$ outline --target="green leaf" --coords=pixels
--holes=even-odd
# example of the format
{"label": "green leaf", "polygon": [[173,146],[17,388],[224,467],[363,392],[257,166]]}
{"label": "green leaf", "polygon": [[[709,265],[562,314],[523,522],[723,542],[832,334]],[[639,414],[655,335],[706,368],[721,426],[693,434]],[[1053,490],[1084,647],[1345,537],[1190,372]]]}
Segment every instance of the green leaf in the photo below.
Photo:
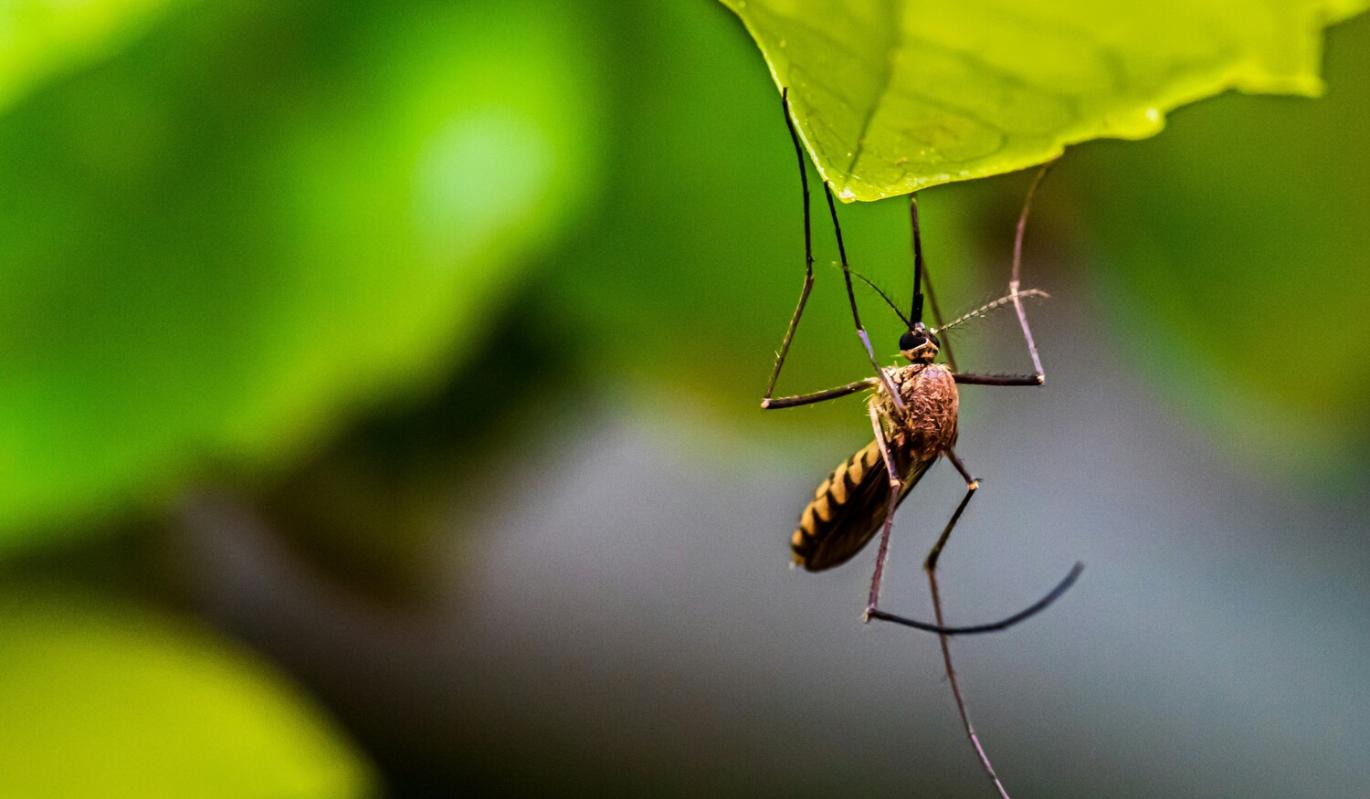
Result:
{"label": "green leaf", "polygon": [[[1086,259],[1109,268],[1080,270],[1083,279],[1099,288],[1109,311],[1103,317],[1128,352],[1129,362],[1175,414],[1281,480],[1305,479],[1329,486],[1359,480],[1370,431],[1370,275],[1364,254],[1370,251],[1370,160],[1359,154],[1370,115],[1370,19],[1365,16],[1330,32],[1326,72],[1331,88],[1326,98],[1305,108],[1273,98],[1223,97],[1176,118],[1174,134],[1137,145],[1089,148],[1060,169],[1061,186],[1081,197],[1069,226],[1088,248]],[[1096,196],[1099,185],[1110,187],[1106,197]]]}
{"label": "green leaf", "polygon": [[67,797],[140,797],[147,799],[283,797],[333,799],[371,795],[375,783],[370,769],[317,711],[260,662],[201,629],[136,608],[42,593],[0,598],[0,737],[0,796],[36,799]]}
{"label": "green leaf", "polygon": [[0,113],[44,82],[113,54],[133,40],[177,0],[0,0]]}
{"label": "green leaf", "polygon": [[1001,174],[1051,160],[1068,145],[1097,138],[1141,139],[1161,131],[1165,111],[1232,88],[1247,92],[1316,95],[1322,91],[1319,69],[1322,27],[1366,9],[1366,0],[1295,0],[1255,4],[1238,0],[1169,0],[1135,4],[1053,0],[1000,4],[919,0],[721,0],[740,17],[763,52],[777,86],[788,87],[797,125],[820,171],[842,200],[875,200],[949,182]]}
{"label": "green leaf", "polygon": [[172,21],[104,65],[31,97],[0,121],[0,248],[4,255],[0,321],[0,547],[78,531],[95,513],[167,496],[212,464],[269,465],[320,439],[344,415],[386,396],[417,389],[440,369],[453,369],[485,334],[484,320],[512,296],[523,268],[560,232],[588,195],[598,132],[591,32],[575,14],[524,2],[467,6],[410,2],[356,5],[345,15],[321,3],[205,5]]}

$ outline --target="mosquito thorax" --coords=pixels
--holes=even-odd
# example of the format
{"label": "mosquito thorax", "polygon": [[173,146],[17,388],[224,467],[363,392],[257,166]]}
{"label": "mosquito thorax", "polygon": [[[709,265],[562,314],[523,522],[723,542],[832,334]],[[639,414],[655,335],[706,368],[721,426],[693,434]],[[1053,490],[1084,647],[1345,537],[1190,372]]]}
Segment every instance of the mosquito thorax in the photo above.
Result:
{"label": "mosquito thorax", "polygon": [[934,361],[939,351],[940,345],[939,339],[920,322],[901,336],[899,344],[901,354],[912,363],[930,364]]}

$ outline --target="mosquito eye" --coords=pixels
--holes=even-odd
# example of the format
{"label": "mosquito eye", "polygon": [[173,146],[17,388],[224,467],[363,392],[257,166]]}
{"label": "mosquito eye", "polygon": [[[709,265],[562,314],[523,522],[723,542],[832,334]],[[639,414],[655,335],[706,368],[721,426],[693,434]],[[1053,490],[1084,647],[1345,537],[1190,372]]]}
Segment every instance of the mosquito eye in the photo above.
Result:
{"label": "mosquito eye", "polygon": [[926,341],[926,337],[920,334],[915,334],[912,330],[903,334],[900,339],[899,346],[901,351],[905,351],[915,349]]}
{"label": "mosquito eye", "polygon": [[937,347],[940,349],[941,344],[940,339],[938,336],[930,332],[928,335],[929,340]]}

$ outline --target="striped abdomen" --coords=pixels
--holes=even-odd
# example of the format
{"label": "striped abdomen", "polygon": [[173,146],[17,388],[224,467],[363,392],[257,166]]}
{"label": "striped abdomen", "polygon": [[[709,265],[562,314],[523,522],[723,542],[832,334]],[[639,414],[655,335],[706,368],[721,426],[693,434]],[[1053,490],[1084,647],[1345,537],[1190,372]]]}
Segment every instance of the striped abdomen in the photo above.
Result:
{"label": "striped abdomen", "polygon": [[[884,522],[887,511],[890,487],[888,474],[877,442],[873,440],[837,467],[818,487],[811,502],[805,507],[790,540],[795,562],[810,571],[819,571],[839,565],[850,559],[869,541]],[[890,443],[896,466],[903,478],[902,494],[906,495],[934,460],[916,459],[897,439]]]}

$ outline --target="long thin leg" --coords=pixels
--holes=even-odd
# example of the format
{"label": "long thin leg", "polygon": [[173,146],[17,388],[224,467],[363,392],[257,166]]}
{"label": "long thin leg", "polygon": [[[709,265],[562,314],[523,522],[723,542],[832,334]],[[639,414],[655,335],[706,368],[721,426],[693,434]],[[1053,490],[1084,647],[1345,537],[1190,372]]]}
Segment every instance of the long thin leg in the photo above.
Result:
{"label": "long thin leg", "polygon": [[953,529],[959,520],[970,500],[979,488],[979,481],[972,477],[964,465],[950,447],[943,451],[966,483],[967,491],[925,560],[924,569],[929,572],[934,571],[941,553]]}
{"label": "long thin leg", "polygon": [[1084,568],[1083,563],[1077,562],[1065,577],[1049,592],[1036,602],[1016,614],[995,622],[985,624],[962,626],[949,626],[921,621],[893,614],[877,608],[868,609],[866,615],[868,621],[872,619],[889,622],[919,630],[948,636],[992,633],[1008,629],[1042,612],[1069,590],[1078,579]]}
{"label": "long thin leg", "polygon": [[1019,293],[1023,242],[1027,222],[1035,194],[1039,186],[1055,162],[1047,163],[1038,171],[1029,187],[1016,227],[1011,277],[1009,289],[1033,365],[1035,374],[1044,382],[1044,372]]}
{"label": "long thin leg", "polygon": [[[978,489],[979,484],[951,449],[947,448],[945,452],[953,465],[966,481],[967,491],[947,525],[925,560],[925,569],[929,582],[936,620],[939,626],[944,622],[940,593],[936,576],[937,562],[951,532],[971,498]],[[973,726],[965,704],[951,659],[947,635],[938,635],[946,672],[953,696],[965,731],[974,748],[983,768],[1003,799],[1009,799],[1009,795],[997,774]]]}
{"label": "long thin leg", "polygon": [[905,412],[904,404],[885,371],[880,365],[874,353],[868,334],[860,320],[849,266],[834,200],[829,186],[825,182],[824,190],[834,229],[850,307],[857,332],[875,372],[883,384],[899,416],[903,416]]}
{"label": "long thin leg", "polygon": [[[989,633],[1007,629],[1045,610],[1070,588],[1078,578],[1083,569],[1083,564],[1077,562],[1063,580],[1041,599],[1023,610],[1007,618],[987,624],[953,627],[948,626],[940,619],[934,624],[890,613],[880,609],[878,603],[884,567],[887,560],[893,520],[902,492],[902,481],[889,449],[877,411],[872,405],[869,410],[876,440],[889,476],[891,491],[877,552],[865,616],[867,622],[873,619],[892,623],[946,636]],[[969,487],[967,494],[961,502],[940,538],[936,548],[938,554],[975,490]],[[973,481],[958,460],[952,461],[967,480],[969,486]]]}
{"label": "long thin leg", "polygon": [[[1011,799],[993,766],[970,720],[950,656],[948,636],[940,633],[939,638],[945,669],[957,708],[965,731],[974,748],[984,770],[1003,799]],[[941,604],[935,574],[929,570],[928,575],[932,593],[935,616],[940,626],[943,618]]]}
{"label": "long thin leg", "polygon": [[774,398],[766,397],[761,403],[761,409],[778,409],[815,403],[842,397],[872,387],[878,383],[877,379],[872,377],[844,385],[807,394]]}
{"label": "long thin leg", "polygon": [[1020,291],[1020,282],[1023,241],[1033,199],[1040,184],[1055,162],[1049,162],[1038,171],[1029,187],[1016,227],[1008,296],[1013,303],[1033,366],[1034,372],[1030,375],[992,375],[958,374],[954,377],[957,383],[1004,386],[1028,386],[1045,384],[1045,374],[1021,298],[1027,293]]}
{"label": "long thin leg", "polygon": [[806,273],[800,297],[790,321],[769,380],[762,405],[766,407],[773,394],[780,373],[811,291],[814,279],[809,192],[804,154],[790,114],[787,97],[787,88],[782,93],[782,108],[787,126],[795,149],[801,181],[803,204],[803,218]]}
{"label": "long thin leg", "polygon": [[1002,386],[1041,386],[1044,382],[1044,375],[1039,374],[1025,375],[996,375],[974,374],[954,374],[955,383],[962,384]]}
{"label": "long thin leg", "polygon": [[[943,318],[936,297],[929,270],[924,259],[921,238],[921,229],[916,194],[910,194],[910,216],[915,267],[915,283],[921,278],[922,286],[928,298],[933,319],[937,328],[942,328]],[[943,338],[941,350],[945,353],[947,361],[953,372],[958,371],[956,360],[949,341]]]}
{"label": "long thin leg", "polygon": [[[930,273],[925,264],[923,278],[924,288],[929,301],[930,308],[933,319],[937,327],[941,327],[943,318],[932,283]],[[941,350],[946,356],[947,361],[953,372],[958,372],[958,367],[949,338],[944,335],[940,338],[942,342]]]}
{"label": "long thin leg", "polygon": [[890,489],[871,582],[865,618],[869,622],[873,612],[878,610],[879,595],[883,578],[883,572],[888,555],[893,519],[903,491],[903,482],[886,441],[880,416],[874,402],[867,407],[874,432],[888,475]]}

